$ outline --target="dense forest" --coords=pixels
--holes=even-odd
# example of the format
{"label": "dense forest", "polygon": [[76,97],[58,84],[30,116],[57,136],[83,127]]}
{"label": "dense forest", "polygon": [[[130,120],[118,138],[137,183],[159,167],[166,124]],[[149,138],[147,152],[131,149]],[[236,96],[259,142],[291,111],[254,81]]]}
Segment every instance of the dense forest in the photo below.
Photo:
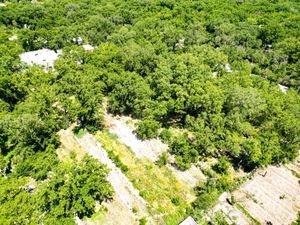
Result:
{"label": "dense forest", "polygon": [[[114,192],[106,179],[108,171],[102,164],[88,156],[79,159],[73,156],[71,162],[61,162],[55,153],[60,144],[57,131],[68,128],[74,121],[92,132],[103,128],[103,97],[108,99],[110,113],[129,115],[140,120],[136,134],[143,139],[159,137],[169,145],[169,153],[175,156],[177,168],[184,170],[207,157],[215,157],[220,161],[208,175],[218,179],[211,179],[197,187],[198,197],[191,207],[196,218],[201,219],[203,210],[211,206],[219,193],[235,185],[226,176],[229,165],[249,171],[271,164],[287,163],[298,155],[300,139],[300,2],[295,0],[203,0],[199,1],[167,0],[88,0],[76,1],[72,0],[18,1],[11,0],[0,5],[0,224],[74,224],[74,215],[82,218],[93,214],[96,202],[112,198]],[[38,66],[29,66],[20,62],[19,53],[46,48],[64,52],[55,63],[55,70],[46,71]],[[95,51],[85,51],[76,40],[79,38],[95,47]],[[289,87],[286,93],[281,91],[277,84]]]}

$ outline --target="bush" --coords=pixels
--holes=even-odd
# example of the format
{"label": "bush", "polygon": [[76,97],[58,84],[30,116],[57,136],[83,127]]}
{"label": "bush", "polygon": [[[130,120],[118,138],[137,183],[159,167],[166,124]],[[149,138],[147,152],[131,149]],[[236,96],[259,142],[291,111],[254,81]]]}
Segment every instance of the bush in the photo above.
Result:
{"label": "bush", "polygon": [[161,126],[160,123],[154,120],[150,119],[146,119],[138,123],[138,127],[136,131],[136,134],[142,139],[150,139],[156,137],[158,134],[158,130]]}
{"label": "bush", "polygon": [[156,163],[159,167],[166,165],[168,161],[168,156],[167,152],[163,152],[159,157]]}
{"label": "bush", "polygon": [[160,137],[163,142],[169,144],[172,142],[172,134],[170,130],[168,129],[163,129],[161,133],[160,132]]}
{"label": "bush", "polygon": [[144,217],[140,219],[139,222],[140,225],[146,225],[147,221],[148,220]]}
{"label": "bush", "polygon": [[180,198],[176,196],[177,197],[172,198],[171,202],[176,206],[179,206],[180,204]]}
{"label": "bush", "polygon": [[125,173],[128,171],[128,167],[124,164],[122,162],[119,157],[119,155],[117,155],[112,151],[107,151],[108,155],[108,156],[114,163],[119,169],[121,169],[122,172]]}
{"label": "bush", "polygon": [[221,157],[218,162],[219,163],[217,163],[212,167],[214,171],[216,171],[218,173],[223,174],[227,174],[228,172],[228,168],[229,170],[230,165],[227,158],[225,157]]}
{"label": "bush", "polygon": [[188,162],[184,160],[183,159],[181,156],[177,156],[175,162],[179,169],[183,171],[189,169],[191,166],[192,165]]}

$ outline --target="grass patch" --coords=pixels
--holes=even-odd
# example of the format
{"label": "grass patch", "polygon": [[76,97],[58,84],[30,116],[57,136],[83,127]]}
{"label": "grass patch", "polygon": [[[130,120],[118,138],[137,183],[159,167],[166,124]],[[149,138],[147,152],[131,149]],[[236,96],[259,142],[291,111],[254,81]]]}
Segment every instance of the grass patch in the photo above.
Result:
{"label": "grass patch", "polygon": [[255,219],[242,205],[238,203],[236,203],[236,207],[246,215],[255,225],[261,225],[260,222]]}
{"label": "grass patch", "polygon": [[105,222],[106,220],[106,212],[102,210],[99,211],[93,214],[91,218],[84,218],[84,219],[94,223],[101,224]]}
{"label": "grass patch", "polygon": [[74,133],[77,138],[81,138],[82,137],[86,134],[87,134],[87,130],[86,130],[82,128],[78,129],[80,130],[74,130]]}
{"label": "grass patch", "polygon": [[125,165],[128,169],[125,173],[136,189],[140,190],[140,195],[149,203],[150,213],[154,215],[157,214],[163,215],[162,218],[165,224],[177,224],[185,218],[186,214],[186,210],[190,207],[188,202],[195,196],[191,188],[179,182],[168,168],[164,166],[160,167],[156,165],[152,162],[146,159],[140,159],[136,158],[133,152],[126,146],[118,141],[116,137],[110,134],[106,131],[96,132],[96,137],[102,145],[102,146],[106,151],[111,152],[118,156],[123,165]]}
{"label": "grass patch", "polygon": [[78,143],[75,138],[73,134],[74,133],[69,132],[70,130],[67,131],[61,130],[59,133],[61,144],[61,145],[57,150],[57,154],[60,160],[65,161],[71,161],[71,158],[75,156],[76,157],[79,159],[83,157],[86,153],[85,152]]}
{"label": "grass patch", "polygon": [[292,174],[299,179],[300,179],[300,174],[294,170],[291,169]]}
{"label": "grass patch", "polygon": [[123,173],[126,173],[128,170],[128,168],[125,164],[124,165],[120,159],[119,155],[115,154],[113,151],[109,150],[107,150],[108,156],[114,163],[118,168],[120,168]]}

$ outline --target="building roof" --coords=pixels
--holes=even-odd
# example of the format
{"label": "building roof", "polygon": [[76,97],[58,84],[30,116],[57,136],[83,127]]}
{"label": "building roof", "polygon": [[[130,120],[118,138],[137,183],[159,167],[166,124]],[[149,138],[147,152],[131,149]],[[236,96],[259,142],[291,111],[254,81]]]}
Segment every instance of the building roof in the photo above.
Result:
{"label": "building roof", "polygon": [[183,221],[178,225],[198,225],[195,221],[190,215],[189,217],[188,217]]}
{"label": "building roof", "polygon": [[59,58],[58,57],[61,53],[61,51],[57,51],[46,49],[39,49],[41,50],[32,51],[20,54],[19,56],[20,56],[21,61],[26,63],[31,66],[31,65],[35,65],[34,64],[43,66],[46,70],[49,68],[53,68],[54,64],[54,61]]}

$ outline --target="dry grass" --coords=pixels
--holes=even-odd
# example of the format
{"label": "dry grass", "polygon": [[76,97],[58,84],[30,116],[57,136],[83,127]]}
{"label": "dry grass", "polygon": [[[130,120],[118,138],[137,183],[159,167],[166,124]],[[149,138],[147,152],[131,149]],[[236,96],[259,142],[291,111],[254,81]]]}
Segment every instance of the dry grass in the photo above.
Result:
{"label": "dry grass", "polygon": [[58,133],[60,137],[61,145],[59,149],[58,147],[57,154],[58,156],[61,161],[67,161],[71,160],[71,156],[72,154],[79,158],[83,157],[83,156],[85,153],[83,149],[81,147],[76,140],[72,131],[72,127],[66,130],[62,130]]}

